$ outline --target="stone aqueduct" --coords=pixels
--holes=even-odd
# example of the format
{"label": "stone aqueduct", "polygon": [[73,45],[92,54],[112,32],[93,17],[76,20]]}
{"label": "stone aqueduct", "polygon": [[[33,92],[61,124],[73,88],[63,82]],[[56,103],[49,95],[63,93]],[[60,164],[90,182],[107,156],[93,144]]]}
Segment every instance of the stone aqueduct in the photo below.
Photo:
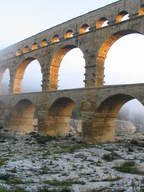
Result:
{"label": "stone aqueduct", "polygon": [[[144,0],[122,0],[78,17],[49,29],[13,45],[5,49],[0,52],[0,80],[2,80],[3,73],[8,68],[10,72],[9,95],[3,95],[1,92],[0,101],[0,120],[9,131],[22,133],[31,132],[33,129],[33,119],[38,118],[38,130],[40,134],[47,134],[53,136],[63,136],[68,134],[69,130],[69,122],[74,106],[78,106],[80,110],[82,125],[82,133],[84,141],[91,143],[114,141],[115,137],[115,122],[118,113],[122,105],[128,101],[135,98],[139,100],[143,105],[144,101],[144,84],[123,85],[111,86],[104,86],[104,64],[108,51],[114,42],[126,34],[137,33],[144,34]],[[70,50],[77,47],[83,52],[86,63],[85,76],[85,88],[79,89],[65,90],[57,91],[58,77],[58,73],[61,61],[65,54]],[[21,94],[21,84],[25,69],[34,58],[38,60],[40,64],[43,78],[42,81],[42,92],[31,93]],[[123,21],[123,17],[128,14],[130,19]],[[108,25],[103,25],[108,19]]]}

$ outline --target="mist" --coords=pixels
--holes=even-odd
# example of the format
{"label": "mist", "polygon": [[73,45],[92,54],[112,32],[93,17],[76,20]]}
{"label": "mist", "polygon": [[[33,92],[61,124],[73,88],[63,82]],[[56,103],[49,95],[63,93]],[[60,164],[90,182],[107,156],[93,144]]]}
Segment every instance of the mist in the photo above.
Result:
{"label": "mist", "polygon": [[[116,2],[118,0],[103,0],[98,2],[91,0],[88,1],[86,0],[84,4],[82,0],[77,2],[77,8],[72,13],[71,8],[73,6],[73,2],[65,3],[64,4],[65,0],[63,0],[60,2],[56,1],[48,2],[43,0],[41,1],[35,1],[33,0],[30,2],[14,0],[13,2],[6,0],[0,3],[1,28],[0,43],[0,50],[12,44],[35,34],[39,32],[49,28],[57,24],[78,16],[92,10],[103,6],[110,3]],[[143,83],[144,81],[143,71],[144,71],[143,57],[144,43],[144,36],[139,34],[134,34],[130,35],[127,35],[114,43],[110,49],[107,55],[105,62],[105,85],[122,84]],[[66,54],[62,61],[60,65],[58,81],[58,88],[59,90],[63,89],[80,88],[84,87],[85,71],[85,61],[83,57],[83,53],[78,49],[74,49]],[[22,84],[22,92],[37,92],[42,90],[42,76],[41,71],[40,64],[35,60],[28,65],[24,74]],[[137,101],[133,100],[124,105],[122,109],[128,109],[129,113],[133,115],[135,113],[143,114],[144,112],[143,105]],[[3,76],[2,81],[2,90],[3,94],[7,94],[9,87],[9,80],[10,78],[8,70],[6,70]],[[33,2],[35,4],[35,8],[33,11]],[[128,19],[128,14],[127,16],[123,19]],[[19,27],[17,26],[19,23]]]}

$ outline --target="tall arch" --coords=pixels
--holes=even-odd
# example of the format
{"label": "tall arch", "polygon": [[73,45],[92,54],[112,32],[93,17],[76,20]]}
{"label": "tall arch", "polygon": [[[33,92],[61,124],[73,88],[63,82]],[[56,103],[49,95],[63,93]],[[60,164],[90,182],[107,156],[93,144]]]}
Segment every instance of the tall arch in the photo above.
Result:
{"label": "tall arch", "polygon": [[25,71],[27,67],[32,61],[37,60],[34,58],[30,58],[32,57],[25,59],[18,67],[16,70],[15,75],[14,81],[13,84],[13,93],[17,94],[15,93],[21,93],[22,87],[21,89],[22,85],[22,82],[24,74]]}
{"label": "tall arch", "polygon": [[[75,46],[73,45],[68,45],[64,47],[59,49],[54,55],[50,66],[49,79],[49,90],[56,90],[58,87],[58,77],[59,73],[60,65],[65,55],[73,49],[78,47]],[[68,67],[71,68],[71,66]],[[76,71],[77,69],[77,68],[75,69]],[[73,73],[72,70],[71,73]],[[75,68],[75,66],[73,67]],[[79,67],[81,67],[80,65]],[[84,69],[85,71],[85,68]],[[76,79],[75,80],[76,82]]]}
{"label": "tall arch", "polygon": [[33,131],[33,120],[34,116],[35,108],[31,101],[27,100],[28,99],[24,99],[20,101],[12,108],[12,110],[10,115],[9,130],[9,131],[14,133],[21,134],[29,133]]}
{"label": "tall arch", "polygon": [[107,54],[109,50],[114,43],[115,42],[122,37],[126,35],[134,33],[138,33],[137,31],[131,30],[125,30],[123,31],[119,31],[119,32],[112,35],[103,42],[100,47],[97,54],[96,63],[96,85],[97,87],[105,85],[104,84],[104,63],[107,56]]}
{"label": "tall arch", "polygon": [[68,134],[69,132],[70,126],[69,128],[70,119],[72,114],[73,108],[74,110],[75,103],[71,98],[65,97],[61,97],[63,98],[56,99],[50,107],[48,113],[46,121],[45,130],[46,133],[51,136],[64,136]]}

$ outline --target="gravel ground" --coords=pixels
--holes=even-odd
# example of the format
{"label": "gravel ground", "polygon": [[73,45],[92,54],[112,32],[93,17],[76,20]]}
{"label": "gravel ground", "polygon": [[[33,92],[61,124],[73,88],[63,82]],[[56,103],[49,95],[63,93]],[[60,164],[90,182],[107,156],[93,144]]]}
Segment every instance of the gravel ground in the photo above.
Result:
{"label": "gravel ground", "polygon": [[79,137],[76,138],[71,136],[64,138],[59,138],[41,137],[35,134],[25,135],[24,137],[12,136],[5,134],[1,134],[0,141],[0,192],[57,192],[101,192],[124,192],[144,192],[144,141],[143,137],[137,138],[131,138],[117,141],[114,143],[99,145],[90,145],[83,143]]}

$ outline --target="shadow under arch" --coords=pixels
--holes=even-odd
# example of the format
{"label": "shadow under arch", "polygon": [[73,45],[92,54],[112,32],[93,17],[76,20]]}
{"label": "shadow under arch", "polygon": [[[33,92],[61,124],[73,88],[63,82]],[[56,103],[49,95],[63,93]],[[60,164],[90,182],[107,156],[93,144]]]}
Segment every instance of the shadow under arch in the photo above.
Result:
{"label": "shadow under arch", "polygon": [[48,89],[51,90],[57,90],[58,86],[58,76],[60,65],[65,55],[71,50],[75,48],[79,48],[82,51],[80,48],[74,45],[68,45],[66,46],[65,46],[59,49],[54,55],[52,59],[50,67],[49,80],[49,85]]}
{"label": "shadow under arch", "polygon": [[124,36],[128,35],[129,34],[135,34],[133,33],[141,34],[140,32],[133,30],[122,30],[124,31],[120,31],[114,34],[113,34],[102,43],[98,51],[96,59],[96,86],[99,87],[103,86],[104,84],[104,66],[105,60],[107,56],[108,52],[113,44],[119,39]]}
{"label": "shadow under arch", "polygon": [[10,132],[22,135],[26,134],[24,133],[29,133],[33,131],[33,122],[35,110],[35,107],[30,100],[26,99],[23,99],[17,103],[12,109],[11,113],[10,113],[9,130]]}
{"label": "shadow under arch", "polygon": [[55,100],[49,108],[48,113],[46,120],[45,127],[45,133],[51,136],[64,136],[68,135],[70,129],[69,125],[72,112],[76,104],[71,98],[66,97],[62,97]]}
{"label": "shadow under arch", "polygon": [[[22,81],[24,74],[25,71],[27,67],[32,61],[37,60],[39,63],[40,65],[40,63],[37,58],[30,57],[28,58],[27,58],[21,62],[21,63],[16,69],[15,76],[13,84],[13,92],[14,94],[21,93],[21,87]],[[41,68],[41,65],[40,66]]]}
{"label": "shadow under arch", "polygon": [[95,143],[100,142],[98,143],[110,142],[115,140],[115,125],[118,114],[122,106],[129,101],[133,100],[134,99],[138,99],[133,96],[125,94],[115,94],[117,95],[113,95],[106,98],[101,103],[96,110],[92,121],[93,133],[93,142]]}

